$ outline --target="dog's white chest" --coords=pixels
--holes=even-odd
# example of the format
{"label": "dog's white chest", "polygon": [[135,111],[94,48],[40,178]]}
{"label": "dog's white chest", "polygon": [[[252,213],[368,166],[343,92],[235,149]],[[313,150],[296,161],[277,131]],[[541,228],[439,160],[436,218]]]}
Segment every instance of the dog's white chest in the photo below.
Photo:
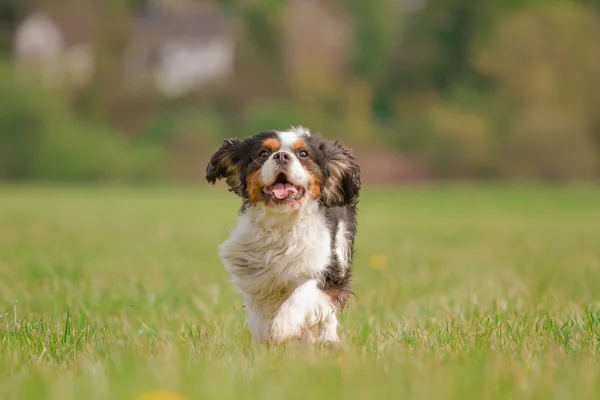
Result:
{"label": "dog's white chest", "polygon": [[285,295],[297,285],[309,279],[318,277],[329,264],[331,253],[331,239],[323,214],[316,213],[301,219],[291,226],[267,226],[255,223],[257,217],[249,212],[239,217],[238,224],[229,237],[220,247],[220,255],[226,268],[232,275],[232,281],[242,293],[260,303],[273,303],[274,307]]}

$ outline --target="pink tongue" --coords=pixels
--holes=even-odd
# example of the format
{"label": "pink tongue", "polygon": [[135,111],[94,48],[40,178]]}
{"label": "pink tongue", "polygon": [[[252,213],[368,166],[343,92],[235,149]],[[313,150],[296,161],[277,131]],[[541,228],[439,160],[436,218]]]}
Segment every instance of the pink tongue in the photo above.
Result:
{"label": "pink tongue", "polygon": [[283,199],[292,194],[294,195],[298,193],[298,190],[292,185],[288,183],[285,184],[279,183],[273,186],[272,193],[275,197],[279,199]]}

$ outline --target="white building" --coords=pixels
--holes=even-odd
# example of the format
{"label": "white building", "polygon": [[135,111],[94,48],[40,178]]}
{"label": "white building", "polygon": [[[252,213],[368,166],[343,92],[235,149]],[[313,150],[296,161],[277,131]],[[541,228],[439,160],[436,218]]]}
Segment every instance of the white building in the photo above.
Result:
{"label": "white building", "polygon": [[53,87],[66,84],[77,85],[84,85],[91,79],[94,68],[94,54],[92,44],[82,35],[74,40],[67,35],[56,19],[46,12],[36,12],[27,17],[17,28],[14,37],[13,54],[17,69],[18,77],[24,79],[39,78],[42,85],[46,87]]}
{"label": "white building", "polygon": [[235,45],[230,22],[224,15],[216,11],[170,10],[155,6],[150,6],[139,12],[135,19],[135,28],[131,42],[126,51],[125,66],[127,81],[134,84],[150,80],[157,89],[166,96],[173,97],[181,96],[191,90],[213,82],[228,79],[233,73]]}
{"label": "white building", "polygon": [[[215,9],[181,1],[179,7],[169,7],[155,4],[146,6],[134,14],[130,40],[124,55],[124,82],[129,85],[150,84],[167,97],[176,97],[207,84],[229,78],[233,72],[235,44],[229,19]],[[19,78],[30,79],[33,74],[37,75],[45,87],[69,85],[81,86],[89,82],[93,77],[95,62],[95,52],[91,30],[93,15],[79,10],[68,9],[51,13],[39,11],[31,14],[18,26],[14,36],[13,53]]]}

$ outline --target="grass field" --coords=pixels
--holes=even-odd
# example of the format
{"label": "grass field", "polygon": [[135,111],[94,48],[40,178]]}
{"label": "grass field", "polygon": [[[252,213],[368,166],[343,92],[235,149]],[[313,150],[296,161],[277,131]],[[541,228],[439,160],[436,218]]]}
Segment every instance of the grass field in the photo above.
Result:
{"label": "grass field", "polygon": [[0,187],[0,399],[135,399],[146,393],[166,400],[168,392],[191,399],[393,399],[599,398],[600,392],[600,189],[467,187],[368,189],[363,190],[355,266],[355,296],[341,320],[342,349],[285,347],[269,348],[253,343],[244,325],[245,312],[217,256],[217,248],[234,224],[239,201],[221,185],[211,189],[165,189]]}

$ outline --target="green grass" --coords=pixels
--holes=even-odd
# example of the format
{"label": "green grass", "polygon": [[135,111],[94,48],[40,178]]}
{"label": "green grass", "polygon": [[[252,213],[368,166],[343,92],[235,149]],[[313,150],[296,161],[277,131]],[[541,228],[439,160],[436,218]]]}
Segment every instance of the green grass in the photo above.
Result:
{"label": "green grass", "polygon": [[253,343],[244,325],[245,313],[216,252],[234,224],[239,201],[221,185],[210,189],[167,189],[0,187],[0,399],[134,399],[144,393],[173,392],[192,399],[286,399],[475,398],[598,398],[600,391],[600,189],[460,187],[363,190],[355,264],[355,296],[341,320],[342,349],[284,347],[269,348]]}

